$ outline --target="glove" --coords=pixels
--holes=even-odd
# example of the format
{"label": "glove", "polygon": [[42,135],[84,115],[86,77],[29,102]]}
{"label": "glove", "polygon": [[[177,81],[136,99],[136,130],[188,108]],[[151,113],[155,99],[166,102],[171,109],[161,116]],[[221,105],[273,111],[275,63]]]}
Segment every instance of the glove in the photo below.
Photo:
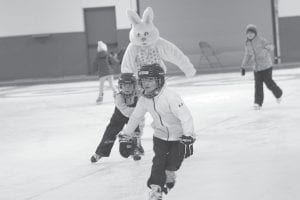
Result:
{"label": "glove", "polygon": [[247,71],[243,68],[241,68],[241,75],[244,76],[245,76],[246,72]]}
{"label": "glove", "polygon": [[134,146],[134,142],[131,136],[123,134],[119,134],[118,139],[119,137],[119,151],[122,157],[128,158],[129,156],[133,154]]}
{"label": "glove", "polygon": [[186,158],[192,155],[193,155],[193,143],[194,143],[196,139],[190,136],[187,136],[183,135],[182,137],[181,135],[179,142],[180,140],[180,150],[184,158]]}

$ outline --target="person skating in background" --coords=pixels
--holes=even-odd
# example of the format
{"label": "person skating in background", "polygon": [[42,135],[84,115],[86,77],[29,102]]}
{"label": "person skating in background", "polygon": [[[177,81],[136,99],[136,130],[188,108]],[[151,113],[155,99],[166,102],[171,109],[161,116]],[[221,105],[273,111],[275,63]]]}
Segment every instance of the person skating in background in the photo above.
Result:
{"label": "person skating in background", "polygon": [[158,200],[162,199],[162,192],[168,193],[169,189],[174,187],[176,177],[175,173],[180,167],[184,158],[191,156],[193,154],[194,132],[193,118],[189,110],[179,95],[166,87],[165,84],[165,73],[159,64],[151,64],[140,67],[138,74],[140,85],[143,89],[142,95],[138,101],[135,109],[130,117],[127,125],[123,131],[119,134],[120,152],[126,151],[130,151],[130,146],[132,143],[133,131],[143,118],[148,111],[153,119],[152,125],[151,125],[154,130],[153,143],[154,157],[150,177],[147,182],[147,186],[151,189],[149,196],[149,200]]}
{"label": "person skating in background", "polygon": [[[92,163],[97,162],[100,158],[105,157],[109,157],[112,148],[116,139],[117,134],[122,130],[124,126],[128,121],[129,117],[133,111],[136,105],[139,96],[136,91],[136,87],[137,83],[136,79],[132,73],[123,73],[119,78],[118,83],[119,93],[116,94],[115,101],[115,109],[113,114],[108,125],[107,126],[101,141],[97,148],[95,152],[90,159]],[[134,160],[139,160],[144,152],[143,148],[141,144],[141,134],[143,127],[143,120],[133,132],[134,132],[134,142],[133,146],[132,151],[128,153],[127,157],[132,155]]]}
{"label": "person skating in background", "polygon": [[107,50],[107,45],[103,42],[98,40],[97,53],[94,63],[94,68],[98,71],[99,81],[99,95],[96,101],[97,105],[98,104],[102,103],[104,94],[103,90],[105,81],[108,81],[110,87],[113,93],[113,96],[115,96],[116,92],[116,90],[113,84],[113,72],[114,74],[113,68],[112,68],[110,63],[112,62],[111,60],[113,59],[109,54]]}
{"label": "person skating in background", "polygon": [[271,90],[277,101],[279,104],[281,101],[283,92],[282,92],[281,88],[277,85],[273,79],[272,75],[273,65],[271,53],[275,47],[259,34],[256,25],[249,24],[246,28],[246,35],[247,39],[245,45],[245,53],[241,68],[241,75],[244,76],[246,72],[246,67],[252,67],[254,72],[255,84],[254,108],[258,110],[262,107],[264,99],[263,83],[265,83],[268,89]]}

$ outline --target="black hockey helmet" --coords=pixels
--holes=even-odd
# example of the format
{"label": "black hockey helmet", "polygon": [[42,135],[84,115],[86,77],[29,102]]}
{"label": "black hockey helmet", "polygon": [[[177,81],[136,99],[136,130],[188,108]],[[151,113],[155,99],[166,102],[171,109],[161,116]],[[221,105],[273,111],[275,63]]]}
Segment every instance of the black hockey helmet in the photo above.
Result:
{"label": "black hockey helmet", "polygon": [[[126,97],[129,97],[133,95],[135,91],[136,87],[137,81],[133,73],[122,73],[119,78],[118,81],[118,86],[120,93],[121,94]],[[133,89],[132,91],[128,91],[127,88],[124,88],[124,85],[127,84],[133,85]]]}
{"label": "black hockey helmet", "polygon": [[147,98],[152,98],[159,94],[159,93],[164,85],[165,81],[165,73],[163,69],[159,64],[155,63],[153,64],[145,65],[140,68],[138,72],[139,84],[143,87],[142,83],[143,79],[149,78],[153,78],[156,80],[157,86],[150,94],[145,94],[143,91],[143,95]]}

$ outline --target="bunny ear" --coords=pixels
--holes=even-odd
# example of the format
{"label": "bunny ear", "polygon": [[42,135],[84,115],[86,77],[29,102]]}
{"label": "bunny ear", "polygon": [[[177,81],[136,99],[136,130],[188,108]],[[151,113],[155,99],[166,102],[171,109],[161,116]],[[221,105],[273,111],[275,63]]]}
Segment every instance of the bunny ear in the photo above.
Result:
{"label": "bunny ear", "polygon": [[142,21],[149,24],[150,23],[152,23],[154,16],[153,11],[151,7],[147,7],[143,14]]}
{"label": "bunny ear", "polygon": [[140,18],[136,12],[132,10],[127,10],[127,15],[132,25],[134,26],[140,23],[141,23],[141,19]]}

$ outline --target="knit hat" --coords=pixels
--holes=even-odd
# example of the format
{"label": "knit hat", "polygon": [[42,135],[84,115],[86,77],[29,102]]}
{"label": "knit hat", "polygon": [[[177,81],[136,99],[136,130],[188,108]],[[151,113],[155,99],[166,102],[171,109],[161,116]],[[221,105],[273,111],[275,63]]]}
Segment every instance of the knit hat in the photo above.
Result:
{"label": "knit hat", "polygon": [[256,36],[257,34],[257,27],[256,26],[252,24],[248,24],[246,28],[246,33],[251,32],[255,34]]}
{"label": "knit hat", "polygon": [[98,41],[98,44],[97,51],[107,51],[107,46],[104,42],[100,41]]}

